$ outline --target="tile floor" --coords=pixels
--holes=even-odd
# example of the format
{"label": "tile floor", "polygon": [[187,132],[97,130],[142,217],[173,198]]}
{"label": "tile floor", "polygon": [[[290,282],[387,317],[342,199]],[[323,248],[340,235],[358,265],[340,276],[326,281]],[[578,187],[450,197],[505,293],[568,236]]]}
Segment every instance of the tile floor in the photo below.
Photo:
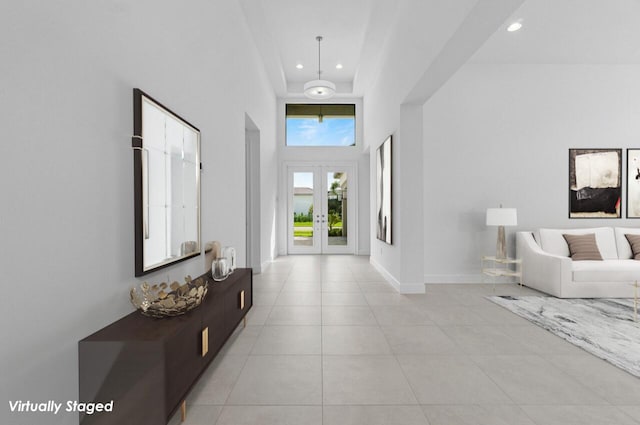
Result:
{"label": "tile floor", "polygon": [[[236,331],[188,397],[188,425],[507,425],[640,424],[640,380],[595,357],[484,299],[492,293],[492,285],[428,285],[425,295],[400,295],[369,265],[368,257],[338,256],[290,256],[277,259],[264,273],[254,276],[254,305],[248,316],[248,327]],[[496,285],[496,294],[524,295],[538,293],[515,285]],[[176,414],[170,424],[180,423]]]}

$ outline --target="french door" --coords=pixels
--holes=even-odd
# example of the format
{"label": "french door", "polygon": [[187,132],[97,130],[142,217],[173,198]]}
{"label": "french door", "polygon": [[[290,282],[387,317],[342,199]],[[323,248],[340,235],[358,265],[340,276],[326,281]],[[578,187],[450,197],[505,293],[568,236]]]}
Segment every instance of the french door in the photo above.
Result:
{"label": "french door", "polygon": [[289,254],[355,254],[354,242],[356,225],[354,166],[344,166],[318,165],[316,166],[287,166],[288,207],[287,222],[288,250]]}

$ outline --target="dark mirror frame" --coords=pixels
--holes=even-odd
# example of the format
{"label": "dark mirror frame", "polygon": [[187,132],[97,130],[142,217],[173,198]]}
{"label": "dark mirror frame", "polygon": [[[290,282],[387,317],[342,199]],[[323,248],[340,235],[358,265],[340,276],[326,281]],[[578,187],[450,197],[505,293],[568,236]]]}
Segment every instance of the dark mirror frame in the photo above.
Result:
{"label": "dark mirror frame", "polygon": [[[200,255],[202,246],[201,239],[201,195],[200,174],[202,167],[200,160],[200,130],[138,88],[133,88],[133,109],[134,121],[132,141],[134,168],[134,216],[135,224],[134,228],[135,238],[135,276],[137,277],[145,275]],[[172,116],[196,132],[198,137],[197,144],[197,175],[196,179],[197,213],[197,251],[175,257],[169,258],[162,262],[146,268],[144,264],[144,240],[145,226],[144,219],[143,162],[144,141],[143,136],[143,97],[153,103],[165,113]]]}

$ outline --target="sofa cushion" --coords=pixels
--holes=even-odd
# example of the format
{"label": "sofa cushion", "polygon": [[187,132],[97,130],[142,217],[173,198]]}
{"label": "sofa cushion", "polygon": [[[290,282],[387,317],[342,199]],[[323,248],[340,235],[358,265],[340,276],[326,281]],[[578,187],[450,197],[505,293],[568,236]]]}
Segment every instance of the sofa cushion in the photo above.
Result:
{"label": "sofa cushion", "polygon": [[567,257],[570,255],[569,249],[566,241],[562,234],[577,235],[582,235],[591,233],[595,234],[595,236],[599,251],[604,260],[613,259],[618,259],[617,251],[613,228],[609,227],[602,227],[600,228],[568,229],[547,229],[543,228],[539,229],[539,234],[540,238],[538,242],[543,250],[551,254]]}
{"label": "sofa cushion", "polygon": [[588,261],[593,260],[598,261],[602,261],[602,257],[598,249],[594,233],[584,235],[575,235],[563,234],[563,236],[567,242],[572,260],[577,261]]}
{"label": "sofa cushion", "polygon": [[625,235],[625,236],[629,243],[631,247],[633,258],[635,260],[640,260],[640,235],[626,234]]}
{"label": "sofa cushion", "polygon": [[614,260],[610,261],[572,261],[573,281],[576,282],[631,282],[640,279],[640,261],[630,260]]}
{"label": "sofa cushion", "polygon": [[633,255],[631,247],[625,235],[627,234],[636,235],[640,235],[640,228],[630,228],[616,227],[614,229],[616,241],[618,256],[619,259],[629,259],[633,258]]}

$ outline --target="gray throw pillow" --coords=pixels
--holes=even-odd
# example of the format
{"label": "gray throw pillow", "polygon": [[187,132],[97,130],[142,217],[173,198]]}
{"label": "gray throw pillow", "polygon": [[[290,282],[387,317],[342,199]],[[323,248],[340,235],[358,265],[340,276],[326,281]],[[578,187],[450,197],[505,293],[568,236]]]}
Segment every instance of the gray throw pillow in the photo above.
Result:
{"label": "gray throw pillow", "polygon": [[636,235],[637,234],[624,234],[627,239],[630,245],[632,252],[634,261],[635,260],[640,260],[640,234]]}
{"label": "gray throw pillow", "polygon": [[592,234],[576,235],[562,234],[567,243],[569,248],[571,258],[575,261],[584,261],[593,260],[602,261],[602,257],[599,251],[595,238],[595,234],[591,233]]}

